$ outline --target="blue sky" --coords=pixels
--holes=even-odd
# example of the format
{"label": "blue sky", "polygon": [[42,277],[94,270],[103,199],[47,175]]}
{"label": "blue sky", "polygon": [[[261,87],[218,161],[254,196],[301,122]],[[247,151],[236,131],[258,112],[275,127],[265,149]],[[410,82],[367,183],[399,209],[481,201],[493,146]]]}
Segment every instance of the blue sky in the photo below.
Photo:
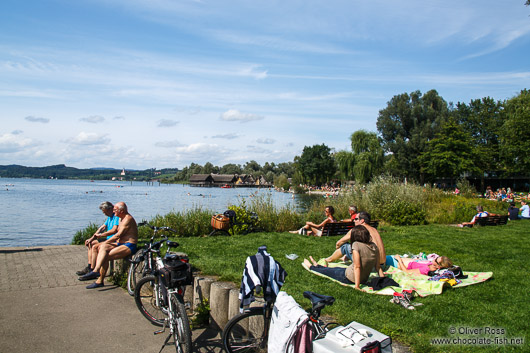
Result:
{"label": "blue sky", "polygon": [[523,0],[497,1],[387,1],[209,0],[2,0],[0,8],[0,163],[33,166],[60,164],[81,168],[104,167],[135,169],[175,167],[182,168],[192,163],[241,164],[251,160],[259,162],[289,162],[307,146],[323,143],[336,150],[350,150],[350,135],[357,130],[375,131],[378,113],[395,94],[434,89],[448,102],[464,102],[488,96],[498,100],[507,99],[530,87],[530,7],[526,7]]}

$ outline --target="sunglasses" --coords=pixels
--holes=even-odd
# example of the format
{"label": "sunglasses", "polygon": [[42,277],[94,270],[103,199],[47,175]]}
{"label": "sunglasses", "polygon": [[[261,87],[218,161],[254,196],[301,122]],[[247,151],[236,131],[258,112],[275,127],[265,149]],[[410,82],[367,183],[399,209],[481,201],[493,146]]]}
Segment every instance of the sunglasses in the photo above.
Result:
{"label": "sunglasses", "polygon": [[359,218],[354,218],[354,222],[355,221],[359,220]]}

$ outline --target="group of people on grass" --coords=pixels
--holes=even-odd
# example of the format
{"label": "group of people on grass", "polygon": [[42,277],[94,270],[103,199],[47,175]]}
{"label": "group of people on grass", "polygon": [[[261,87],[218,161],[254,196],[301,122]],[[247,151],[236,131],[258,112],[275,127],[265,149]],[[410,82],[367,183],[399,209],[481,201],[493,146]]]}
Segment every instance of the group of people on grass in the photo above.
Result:
{"label": "group of people on grass", "polygon": [[526,200],[530,199],[530,193],[526,194],[520,193],[518,194],[512,191],[510,187],[506,188],[499,188],[495,191],[490,187],[492,186],[487,186],[486,190],[484,193],[484,197],[490,200],[502,201],[511,203],[512,202],[517,202],[522,200]]}
{"label": "group of people on grass", "polygon": [[[377,229],[369,225],[371,216],[365,211],[358,212],[356,205],[349,206],[350,219],[346,220],[354,223],[353,229],[336,242],[336,249],[329,257],[325,258],[323,265],[318,264],[312,256],[304,260],[304,265],[311,270],[321,273],[343,283],[355,285],[355,289],[363,291],[359,285],[367,283],[371,272],[375,271],[379,277],[385,277],[384,270],[389,266],[393,266],[405,272],[427,275],[430,271],[452,267],[452,263],[450,259],[444,256],[438,256],[427,262],[423,261],[417,262],[411,259],[398,256],[387,256],[382,239]],[[333,215],[334,211],[332,205],[325,208],[326,219],[321,223],[306,222],[305,226],[291,233],[321,236],[324,225],[330,222],[337,222]],[[339,259],[352,261],[348,267],[329,267],[328,264]]]}
{"label": "group of people on grass", "polygon": [[90,289],[98,288],[104,286],[104,279],[109,265],[109,261],[124,258],[133,254],[137,251],[138,231],[136,220],[128,212],[127,205],[123,202],[119,202],[114,205],[106,200],[99,207],[107,217],[105,221],[90,238],[85,241],[88,251],[88,265],[83,269],[76,272],[80,281],[97,280],[85,288]]}

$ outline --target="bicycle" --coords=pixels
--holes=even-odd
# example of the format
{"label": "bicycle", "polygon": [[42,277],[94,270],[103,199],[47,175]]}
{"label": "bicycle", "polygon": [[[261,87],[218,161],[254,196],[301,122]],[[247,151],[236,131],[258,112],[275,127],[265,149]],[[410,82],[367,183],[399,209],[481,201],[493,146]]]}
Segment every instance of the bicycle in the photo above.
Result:
{"label": "bicycle", "polygon": [[[153,242],[160,231],[168,231],[176,233],[176,230],[168,227],[155,227],[144,221],[137,225],[140,226],[147,226],[153,230],[153,234],[148,243],[130,259],[130,265],[127,280],[127,290],[129,295],[133,296],[136,285],[139,280],[145,276],[154,272],[155,268],[154,254],[159,254],[160,248],[168,238],[166,237],[157,242]],[[168,247],[176,247],[171,243],[167,243]]]}
{"label": "bicycle", "polygon": [[[224,348],[227,353],[267,352],[267,344],[269,329],[273,307],[273,301],[267,301],[263,306],[247,308],[241,313],[233,317],[226,325],[223,331],[222,338]],[[329,330],[328,325],[339,325],[336,323],[324,323],[320,318],[320,313],[323,308],[334,303],[335,298],[331,296],[322,295],[309,291],[304,291],[303,296],[311,301],[312,308],[307,311],[311,328],[314,331],[313,340],[322,338]]]}
{"label": "bicycle", "polygon": [[[191,332],[183,297],[186,285],[192,283],[191,269],[187,257],[168,252],[163,258],[157,256],[153,258],[155,267],[151,274],[145,276],[138,281],[134,292],[136,305],[144,317],[157,326],[163,326],[161,330],[153,332],[157,334],[164,333],[167,326],[170,331],[160,351],[168,344],[171,337],[177,353],[191,353]],[[166,240],[169,247],[178,247],[178,243]],[[159,254],[159,250],[151,249],[153,253]]]}

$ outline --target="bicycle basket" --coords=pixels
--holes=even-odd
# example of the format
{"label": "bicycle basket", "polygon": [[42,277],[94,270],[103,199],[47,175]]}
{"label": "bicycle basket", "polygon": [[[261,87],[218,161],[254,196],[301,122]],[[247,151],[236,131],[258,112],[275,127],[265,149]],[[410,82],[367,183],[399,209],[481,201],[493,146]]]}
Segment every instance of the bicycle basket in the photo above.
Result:
{"label": "bicycle basket", "polygon": [[230,226],[230,218],[227,217],[221,214],[216,214],[218,215],[213,215],[211,221],[211,225],[214,229],[221,230],[228,230]]}

